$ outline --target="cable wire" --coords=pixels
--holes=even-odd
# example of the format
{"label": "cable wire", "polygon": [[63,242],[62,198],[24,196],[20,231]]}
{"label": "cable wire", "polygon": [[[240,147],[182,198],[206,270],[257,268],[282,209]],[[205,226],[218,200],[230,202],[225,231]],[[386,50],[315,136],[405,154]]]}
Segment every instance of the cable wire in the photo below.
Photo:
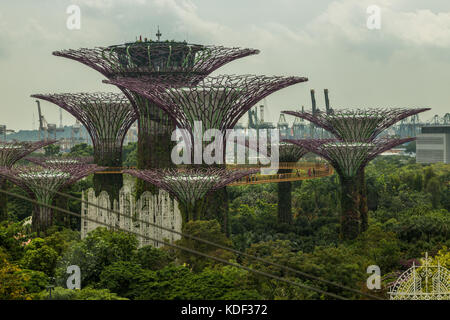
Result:
{"label": "cable wire", "polygon": [[[79,202],[116,214],[123,217],[133,219],[133,221],[144,223],[157,228],[183,236],[224,250],[270,265],[277,267],[286,271],[292,272],[305,277],[337,287],[344,289],[372,299],[383,300],[382,298],[347,286],[312,275],[290,267],[286,266],[249,254],[214,242],[181,232],[140,219],[135,218],[129,215],[107,208],[101,206],[73,196],[68,194],[56,191],[53,191],[54,193]],[[45,190],[52,191],[44,187],[40,187]],[[162,241],[156,240],[158,242]]]}
{"label": "cable wire", "polygon": [[[272,274],[262,271],[244,266],[216,257],[203,253],[199,251],[182,246],[170,243],[163,240],[159,240],[125,229],[114,227],[106,223],[93,219],[84,217],[84,219],[93,222],[109,227],[113,227],[115,230],[119,230],[145,238],[149,240],[156,241],[168,246],[195,254],[207,258],[215,260],[222,263],[264,276],[299,287],[319,293],[341,300],[349,300],[342,296],[300,283],[294,282]],[[34,200],[18,194],[12,193],[8,191],[0,189],[0,192],[32,203],[36,205],[42,206],[67,214],[81,218],[81,214],[75,213],[68,210]]]}

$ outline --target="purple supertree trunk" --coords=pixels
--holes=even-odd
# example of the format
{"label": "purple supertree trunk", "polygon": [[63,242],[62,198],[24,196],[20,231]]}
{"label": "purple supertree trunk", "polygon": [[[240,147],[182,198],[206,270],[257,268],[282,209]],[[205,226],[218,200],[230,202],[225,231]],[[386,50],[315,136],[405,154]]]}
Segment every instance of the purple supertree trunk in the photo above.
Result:
{"label": "purple supertree trunk", "polygon": [[53,217],[52,210],[45,205],[51,205],[54,197],[55,193],[65,186],[69,185],[97,171],[106,169],[95,165],[57,165],[54,169],[34,166],[17,167],[10,169],[4,167],[0,168],[0,175],[6,178],[19,186],[29,193],[31,197],[44,205],[35,207],[32,224],[32,230],[39,234],[46,231],[52,225]]}

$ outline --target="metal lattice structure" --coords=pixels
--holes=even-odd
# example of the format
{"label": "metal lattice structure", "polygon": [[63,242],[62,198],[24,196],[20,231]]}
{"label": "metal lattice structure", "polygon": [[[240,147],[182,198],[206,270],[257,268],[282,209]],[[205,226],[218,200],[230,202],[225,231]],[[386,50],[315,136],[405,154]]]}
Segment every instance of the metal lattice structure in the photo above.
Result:
{"label": "metal lattice structure", "polygon": [[399,145],[415,140],[415,138],[406,138],[402,139],[390,138],[379,138],[369,142],[346,142],[336,139],[301,139],[297,140],[287,139],[283,141],[300,146],[316,154],[329,161],[339,175],[345,177],[350,178],[354,177],[372,160],[378,155]]}
{"label": "metal lattice structure", "polygon": [[118,93],[80,93],[48,94],[38,94],[32,95],[32,97],[45,100],[54,103],[71,114],[83,124],[87,130],[93,142],[95,164],[109,166],[120,166],[122,162],[122,149],[123,141],[129,128],[137,119],[137,114],[125,95]]}
{"label": "metal lattice structure", "polygon": [[[28,192],[31,197],[44,204],[51,205],[56,192],[65,186],[69,185],[97,171],[105,169],[94,164],[88,165],[87,164],[74,166],[70,164],[59,165],[57,169],[51,169],[38,166],[27,166],[11,168],[4,167],[0,168],[0,175],[8,179]],[[43,232],[52,224],[52,210],[44,206],[37,206],[33,215],[32,229],[38,233]]]}
{"label": "metal lattice structure", "polygon": [[49,141],[27,142],[0,142],[0,167],[10,168],[18,161],[22,159],[31,153],[39,149],[56,142],[56,140],[47,140]]}
{"label": "metal lattice structure", "polygon": [[309,80],[304,77],[262,76],[254,75],[221,75],[206,78],[194,86],[187,88],[178,88],[163,82],[155,82],[138,79],[119,77],[115,79],[105,81],[134,91],[154,102],[174,119],[179,127],[192,130],[194,121],[202,121],[205,129],[215,128],[221,130],[232,129],[243,115],[258,102],[274,92],[295,84]]}
{"label": "metal lattice structure", "polygon": [[403,273],[399,277],[392,286],[389,294],[391,300],[450,300],[450,271],[446,268],[440,265],[438,261],[437,265],[433,265],[431,260],[426,252],[425,258],[421,266],[414,265]]}
{"label": "metal lattice structure", "polygon": [[183,208],[182,212],[184,216],[184,221],[195,220],[201,217],[200,200],[204,198],[213,191],[223,188],[228,184],[250,174],[256,173],[259,169],[239,170],[229,170],[218,168],[210,167],[208,168],[195,168],[179,170],[177,169],[161,169],[139,170],[124,170],[124,172],[155,185],[160,188],[165,190],[179,201]]}
{"label": "metal lattice structure", "polygon": [[130,77],[137,77],[144,76],[159,82],[176,83],[183,85],[195,83],[225,64],[240,58],[259,53],[259,50],[242,48],[229,48],[217,46],[189,44],[185,42],[158,42],[148,41],[129,43],[105,47],[87,48],[63,50],[53,52],[54,55],[78,61],[96,70],[109,78],[120,75]]}
{"label": "metal lattice structure", "polygon": [[368,142],[373,140],[384,130],[401,120],[425,111],[430,110],[430,108],[418,108],[414,109],[396,108],[370,108],[368,109],[333,109],[332,113],[317,111],[315,113],[302,111],[283,111],[283,113],[302,118],[309,121],[333,134],[338,139],[349,142]]}

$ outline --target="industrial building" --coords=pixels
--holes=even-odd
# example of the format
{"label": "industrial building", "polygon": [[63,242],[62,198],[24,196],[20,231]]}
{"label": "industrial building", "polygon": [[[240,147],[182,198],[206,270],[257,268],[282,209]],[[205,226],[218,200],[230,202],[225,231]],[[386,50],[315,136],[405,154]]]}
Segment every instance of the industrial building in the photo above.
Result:
{"label": "industrial building", "polygon": [[416,159],[417,163],[435,163],[437,162],[450,163],[450,125],[445,125],[441,126],[428,126],[422,127],[421,134],[417,135],[416,148]]}

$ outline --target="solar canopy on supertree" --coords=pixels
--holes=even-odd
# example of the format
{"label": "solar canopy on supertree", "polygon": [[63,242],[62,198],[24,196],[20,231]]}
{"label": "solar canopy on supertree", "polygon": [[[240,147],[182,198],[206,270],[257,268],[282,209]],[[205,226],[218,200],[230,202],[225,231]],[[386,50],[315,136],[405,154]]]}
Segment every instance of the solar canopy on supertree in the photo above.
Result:
{"label": "solar canopy on supertree", "polygon": [[188,130],[193,140],[194,121],[201,121],[203,126],[202,130],[217,129],[225,134],[226,129],[232,129],[243,115],[258,102],[276,91],[295,84],[307,81],[306,77],[261,76],[255,75],[219,75],[221,76],[207,77],[192,87],[184,88],[173,87],[169,84],[130,78],[119,77],[105,82],[129,89],[154,102],[163,110],[171,116],[179,127]]}
{"label": "solar canopy on supertree", "polygon": [[208,194],[229,184],[247,175],[256,173],[259,169],[237,170],[228,170],[221,168],[208,167],[210,168],[171,169],[124,170],[124,172],[155,185],[165,190],[179,201],[184,222],[191,220],[197,220],[203,218],[202,213],[202,201]]}
{"label": "solar canopy on supertree", "polygon": [[[225,64],[234,60],[259,53],[259,50],[242,48],[230,48],[219,46],[189,44],[185,42],[167,42],[146,41],[121,44],[107,47],[86,48],[55,51],[53,55],[76,60],[96,70],[109,78],[120,75],[130,77],[147,76],[159,82],[168,82],[182,85],[193,84]],[[173,75],[178,75],[174,79]]]}
{"label": "solar canopy on supertree", "polygon": [[360,180],[360,173],[370,161],[380,154],[394,147],[414,140],[415,138],[398,139],[386,138],[379,138],[369,142],[345,142],[335,139],[304,139],[296,140],[286,139],[284,141],[301,146],[329,161],[339,175],[341,188],[341,233],[343,238],[352,239],[357,236],[367,223],[367,219],[366,212],[360,212],[361,198],[366,196]]}
{"label": "solar canopy on supertree", "polygon": [[[41,148],[56,142],[56,140],[46,140],[48,141],[28,142],[0,142],[0,167],[10,168],[18,161],[22,159],[31,153]],[[0,221],[7,220],[7,196],[3,192],[0,196]],[[0,188],[5,189],[6,187],[6,179],[0,176]]]}
{"label": "solar canopy on supertree", "polygon": [[303,111],[299,112],[293,111],[283,111],[283,113],[302,118],[309,121],[333,134],[337,138],[343,141],[352,142],[368,142],[374,139],[384,130],[401,120],[410,116],[429,110],[431,108],[418,108],[414,109],[398,108],[370,108],[368,109],[333,109],[333,113],[328,113],[321,111],[311,112]]}
{"label": "solar canopy on supertree", "polygon": [[74,93],[52,94],[34,94],[32,97],[52,102],[68,112],[83,124],[88,132],[93,142],[94,156],[94,162],[99,165],[106,166],[121,166],[122,162],[122,147],[123,141],[131,125],[137,120],[137,116],[128,99],[122,93],[108,93],[99,92],[95,93]]}
{"label": "solar canopy on supertree", "polygon": [[5,177],[28,192],[30,196],[40,203],[45,204],[39,206],[35,206],[32,222],[32,230],[39,233],[46,231],[52,224],[53,217],[51,209],[45,206],[46,205],[51,205],[56,192],[65,186],[69,185],[83,178],[88,175],[104,168],[98,166],[93,164],[89,165],[85,164],[76,166],[70,165],[58,166],[58,169],[52,169],[35,166],[29,166],[17,167],[9,169],[4,167],[0,169],[0,175]]}

